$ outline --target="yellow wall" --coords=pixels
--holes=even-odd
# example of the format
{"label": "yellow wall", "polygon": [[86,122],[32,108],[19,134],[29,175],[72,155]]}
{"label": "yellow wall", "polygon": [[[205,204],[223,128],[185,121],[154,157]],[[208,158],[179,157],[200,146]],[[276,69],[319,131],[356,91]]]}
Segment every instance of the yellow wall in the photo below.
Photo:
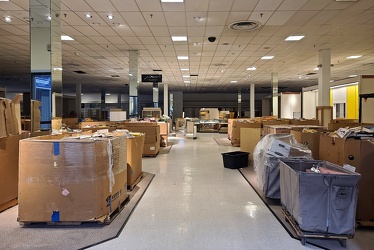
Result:
{"label": "yellow wall", "polygon": [[358,85],[354,85],[356,86],[348,86],[347,88],[347,92],[346,117],[348,119],[358,119],[359,100],[358,89]]}

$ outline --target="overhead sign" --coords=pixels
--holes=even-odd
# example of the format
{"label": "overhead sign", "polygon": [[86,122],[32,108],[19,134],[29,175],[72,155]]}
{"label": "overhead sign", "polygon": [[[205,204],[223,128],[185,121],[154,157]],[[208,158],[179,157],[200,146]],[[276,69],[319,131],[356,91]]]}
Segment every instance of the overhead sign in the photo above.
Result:
{"label": "overhead sign", "polygon": [[161,83],[162,81],[162,75],[150,74],[143,74],[141,75],[142,79],[142,82],[146,82]]}

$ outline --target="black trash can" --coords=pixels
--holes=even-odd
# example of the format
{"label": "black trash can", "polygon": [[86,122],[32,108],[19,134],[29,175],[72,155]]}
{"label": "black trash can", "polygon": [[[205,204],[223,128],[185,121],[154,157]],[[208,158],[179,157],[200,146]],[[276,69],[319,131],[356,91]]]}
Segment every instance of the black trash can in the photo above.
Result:
{"label": "black trash can", "polygon": [[232,152],[222,153],[223,159],[223,163],[225,168],[235,169],[247,167],[248,165],[248,159],[249,153],[247,152],[238,151],[234,151]]}

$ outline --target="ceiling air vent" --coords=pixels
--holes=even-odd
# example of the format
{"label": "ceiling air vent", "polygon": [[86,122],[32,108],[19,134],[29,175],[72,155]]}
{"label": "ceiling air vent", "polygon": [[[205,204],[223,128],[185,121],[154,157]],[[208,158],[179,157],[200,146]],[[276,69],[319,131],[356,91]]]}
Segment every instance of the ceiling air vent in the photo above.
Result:
{"label": "ceiling air vent", "polygon": [[86,72],[79,70],[78,71],[74,71],[75,73],[82,74],[86,74]]}
{"label": "ceiling air vent", "polygon": [[307,76],[316,75],[318,73],[312,72],[306,74]]}
{"label": "ceiling air vent", "polygon": [[227,26],[232,30],[241,31],[251,31],[256,29],[260,27],[261,25],[262,24],[256,21],[238,21],[233,23],[232,23]]}

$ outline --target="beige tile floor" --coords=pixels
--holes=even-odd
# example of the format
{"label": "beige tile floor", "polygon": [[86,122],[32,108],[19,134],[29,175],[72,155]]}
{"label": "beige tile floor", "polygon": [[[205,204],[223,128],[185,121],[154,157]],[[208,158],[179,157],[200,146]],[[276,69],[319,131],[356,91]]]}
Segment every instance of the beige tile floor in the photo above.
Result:
{"label": "beige tile floor", "polygon": [[197,139],[186,139],[179,135],[169,140],[175,143],[168,154],[159,155],[155,158],[143,158],[143,170],[156,175],[153,181],[132,215],[119,237],[91,248],[94,249],[129,249],[133,250],[142,249],[226,249],[303,249],[307,248],[316,249],[316,247],[309,245],[302,246],[299,240],[292,239],[238,171],[224,168],[221,153],[231,151],[239,150],[238,148],[217,145],[213,138],[228,136],[223,134],[199,134]]}

